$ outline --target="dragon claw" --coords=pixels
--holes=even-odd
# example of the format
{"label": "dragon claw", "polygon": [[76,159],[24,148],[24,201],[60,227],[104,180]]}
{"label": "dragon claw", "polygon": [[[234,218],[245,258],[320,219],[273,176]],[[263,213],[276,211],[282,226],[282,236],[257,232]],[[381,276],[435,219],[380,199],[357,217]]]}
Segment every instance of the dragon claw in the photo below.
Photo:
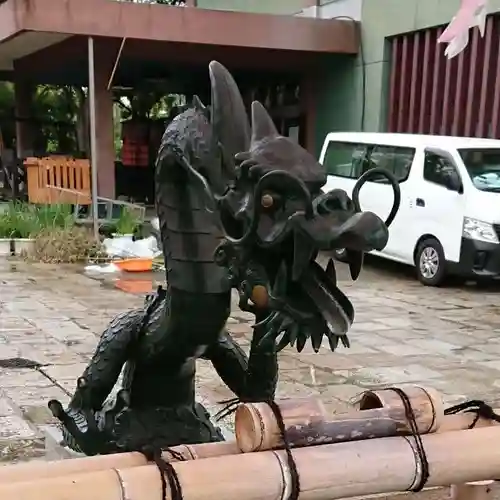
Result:
{"label": "dragon claw", "polygon": [[57,400],[53,399],[48,402],[48,407],[54,417],[59,420],[62,421],[65,415],[65,413],[62,404]]}

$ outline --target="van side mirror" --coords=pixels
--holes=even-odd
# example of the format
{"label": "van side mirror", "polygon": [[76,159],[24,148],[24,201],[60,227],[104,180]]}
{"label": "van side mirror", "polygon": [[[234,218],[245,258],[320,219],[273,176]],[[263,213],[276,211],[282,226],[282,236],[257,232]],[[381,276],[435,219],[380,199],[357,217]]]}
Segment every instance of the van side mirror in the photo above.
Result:
{"label": "van side mirror", "polygon": [[456,167],[456,163],[453,157],[449,151],[440,148],[434,147],[426,147],[425,149],[425,153],[426,153],[437,156],[443,158],[449,162],[451,164]]}
{"label": "van side mirror", "polygon": [[451,174],[447,174],[444,179],[445,184],[446,188],[452,191],[455,191],[459,193],[462,193],[463,189],[461,180],[456,172]]}
{"label": "van side mirror", "polygon": [[453,171],[448,173],[444,175],[443,182],[445,187],[450,190],[462,194],[463,192],[463,186],[458,170],[456,163],[452,155],[449,151],[440,148],[432,147],[425,147],[425,153],[426,153],[440,157],[447,161],[450,165],[454,167]]}

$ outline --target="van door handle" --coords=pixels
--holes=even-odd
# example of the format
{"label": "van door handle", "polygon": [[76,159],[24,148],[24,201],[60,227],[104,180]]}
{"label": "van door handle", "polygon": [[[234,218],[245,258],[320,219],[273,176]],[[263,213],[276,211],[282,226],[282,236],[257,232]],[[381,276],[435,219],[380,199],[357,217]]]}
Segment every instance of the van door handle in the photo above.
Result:
{"label": "van door handle", "polygon": [[425,201],[421,198],[416,198],[416,206],[421,207],[425,207]]}

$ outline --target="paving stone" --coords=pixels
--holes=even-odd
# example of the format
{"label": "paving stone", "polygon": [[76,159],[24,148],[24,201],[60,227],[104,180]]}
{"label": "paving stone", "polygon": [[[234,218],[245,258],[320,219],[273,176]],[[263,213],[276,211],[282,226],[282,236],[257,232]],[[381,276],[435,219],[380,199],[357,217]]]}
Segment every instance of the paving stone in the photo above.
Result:
{"label": "paving stone", "polygon": [[413,364],[413,365],[394,367],[386,367],[364,368],[355,371],[353,378],[359,378],[360,382],[365,386],[370,383],[377,384],[394,384],[416,382],[414,383],[426,382],[430,379],[440,378],[442,374],[436,371],[429,369],[422,365]]}
{"label": "paving stone", "polygon": [[355,355],[342,354],[349,351],[348,349],[332,353],[321,351],[318,353],[289,353],[288,351],[280,357],[280,369],[281,367],[281,359],[286,358],[287,361],[283,368],[294,370],[297,366],[297,360],[305,364],[327,369],[334,370],[361,368],[363,365],[361,359],[357,360]]}
{"label": "paving stone", "polygon": [[0,417],[7,417],[13,415],[15,411],[11,403],[4,397],[0,397]]}
{"label": "paving stone", "polygon": [[31,438],[35,438],[37,435],[36,431],[21,417],[22,416],[12,415],[0,417],[0,441],[11,440],[19,440]]}
{"label": "paving stone", "polygon": [[417,345],[411,345],[407,343],[401,343],[397,344],[389,344],[383,346],[383,350],[388,353],[398,356],[409,356],[422,355],[429,354],[429,351],[422,347]]}
{"label": "paving stone", "polygon": [[66,404],[69,400],[69,398],[65,392],[55,385],[52,385],[48,387],[34,387],[30,386],[22,387],[9,387],[4,389],[4,394],[21,409],[29,407],[46,407],[47,403],[52,399],[56,399],[60,400],[62,404]]}
{"label": "paving stone", "polygon": [[37,348],[27,349],[24,350],[26,356],[44,365],[48,364],[67,365],[73,366],[77,365],[81,365],[84,360],[80,354],[68,348],[60,347],[62,348],[55,351],[46,350],[48,351],[41,351]]}
{"label": "paving stone", "polygon": [[[277,397],[319,396],[330,412],[346,411],[353,398],[367,388],[404,383],[419,383],[436,388],[449,405],[468,399],[483,397],[491,401],[500,390],[500,309],[498,305],[498,288],[476,289],[472,287],[435,289],[423,287],[408,273],[384,269],[390,264],[384,263],[378,267],[367,266],[356,284],[351,281],[344,266],[338,265],[339,285],[356,307],[356,319],[350,334],[352,348],[331,353],[326,339],[317,355],[308,344],[301,354],[289,346],[279,355],[280,373]],[[35,370],[0,370],[0,424],[7,429],[0,442],[0,460],[37,456],[40,441],[35,431],[54,424],[46,406],[48,399],[57,398],[65,405],[69,399],[65,391],[73,393],[77,378],[82,374],[102,332],[111,318],[121,311],[142,305],[144,298],[118,291],[82,276],[77,268],[37,265],[18,262],[14,271],[0,259],[0,360],[22,356],[48,365],[41,368],[58,386]],[[219,407],[216,402],[232,396],[208,361],[199,361],[196,384],[199,397],[214,413]],[[233,310],[227,327],[246,352],[249,348],[251,315],[237,309],[237,295],[232,293]],[[1,447],[3,441],[9,443],[5,449]],[[1,449],[12,450],[6,455]]]}
{"label": "paving stone", "polygon": [[38,371],[31,369],[0,369],[0,388],[4,389],[14,387],[29,387],[33,388],[40,387],[47,387],[54,384],[46,377]]}
{"label": "paving stone", "polygon": [[227,327],[228,331],[237,339],[245,336],[246,335],[250,334],[251,330],[250,324],[246,323],[238,323],[236,324],[228,324]]}
{"label": "paving stone", "polygon": [[68,380],[75,381],[76,383],[77,378],[81,376],[88,363],[80,362],[81,363],[68,365],[66,364],[50,366],[43,368],[43,372],[50,376],[52,378],[57,381]]}
{"label": "paving stone", "polygon": [[459,348],[459,346],[454,344],[447,343],[440,340],[432,339],[423,339],[421,340],[408,340],[408,344],[414,346],[422,348],[427,352],[432,353],[449,354],[450,352]]}

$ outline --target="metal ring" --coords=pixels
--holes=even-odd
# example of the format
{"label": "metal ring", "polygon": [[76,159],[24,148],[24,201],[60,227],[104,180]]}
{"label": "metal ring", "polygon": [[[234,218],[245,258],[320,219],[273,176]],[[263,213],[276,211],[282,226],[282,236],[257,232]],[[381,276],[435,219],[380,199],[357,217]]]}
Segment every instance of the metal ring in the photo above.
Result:
{"label": "metal ring", "polygon": [[366,171],[364,174],[359,177],[353,189],[352,198],[356,211],[361,213],[361,209],[359,199],[359,194],[362,187],[368,180],[378,177],[385,177],[389,182],[393,188],[394,200],[391,210],[385,222],[385,224],[388,228],[393,221],[400,207],[401,201],[401,192],[398,180],[396,178],[393,174],[384,168],[380,167],[376,167]]}

